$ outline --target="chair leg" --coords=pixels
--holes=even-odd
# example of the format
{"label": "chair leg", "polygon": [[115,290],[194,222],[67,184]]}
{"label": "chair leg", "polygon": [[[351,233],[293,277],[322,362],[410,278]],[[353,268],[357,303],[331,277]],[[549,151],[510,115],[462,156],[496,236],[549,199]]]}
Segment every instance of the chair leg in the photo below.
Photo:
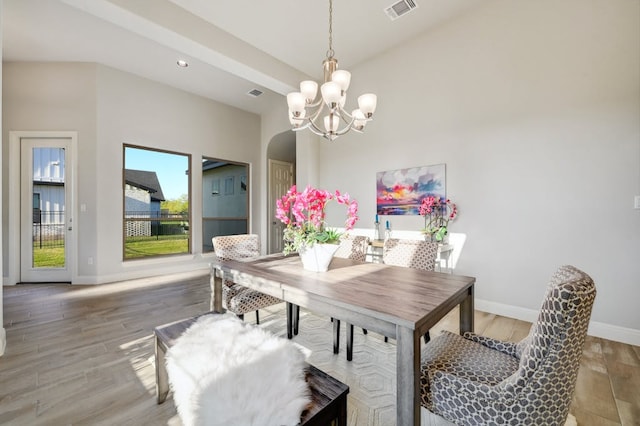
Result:
{"label": "chair leg", "polygon": [[351,361],[353,357],[353,343],[354,327],[352,324],[348,324],[347,331],[347,349],[346,351],[347,361]]}
{"label": "chair leg", "polygon": [[294,306],[291,302],[286,302],[287,324],[287,338],[292,340],[293,336],[293,318]]}
{"label": "chair leg", "polygon": [[424,342],[427,343],[430,341],[430,334],[428,330],[424,335],[423,338],[424,336]]}
{"label": "chair leg", "polygon": [[294,335],[298,335],[299,328],[300,308],[298,305],[294,305],[295,315],[293,325],[293,333]]}
{"label": "chair leg", "polygon": [[388,342],[388,338],[386,335],[384,338],[385,343],[386,342]]}
{"label": "chair leg", "polygon": [[259,311],[257,310],[255,311],[256,317],[256,324],[260,324],[259,313]]}
{"label": "chair leg", "polygon": [[333,353],[338,355],[339,351],[339,347],[340,327],[340,320],[336,319],[334,319],[333,324],[334,337],[333,344]]}
{"label": "chair leg", "polygon": [[367,335],[368,332],[367,329],[363,329],[363,334]]}

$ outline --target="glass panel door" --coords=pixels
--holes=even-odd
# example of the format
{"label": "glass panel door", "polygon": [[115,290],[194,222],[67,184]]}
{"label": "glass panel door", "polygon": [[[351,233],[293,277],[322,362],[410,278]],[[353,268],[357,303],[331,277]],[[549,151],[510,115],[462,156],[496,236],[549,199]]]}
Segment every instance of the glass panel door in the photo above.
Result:
{"label": "glass panel door", "polygon": [[33,200],[32,253],[32,268],[62,268],[66,267],[65,250],[65,148],[33,147],[32,152],[32,196]]}
{"label": "glass panel door", "polygon": [[73,211],[70,204],[72,199],[69,182],[70,177],[67,162],[70,145],[69,139],[21,139],[21,282],[69,282],[71,278],[71,270],[69,266],[68,238],[73,229],[71,216],[66,213]]}

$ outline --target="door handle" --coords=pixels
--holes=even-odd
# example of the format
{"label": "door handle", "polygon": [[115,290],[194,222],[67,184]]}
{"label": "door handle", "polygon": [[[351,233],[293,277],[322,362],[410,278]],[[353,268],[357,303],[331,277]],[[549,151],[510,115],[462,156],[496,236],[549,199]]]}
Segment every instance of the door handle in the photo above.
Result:
{"label": "door handle", "polygon": [[72,227],[68,227],[68,231],[72,231]]}

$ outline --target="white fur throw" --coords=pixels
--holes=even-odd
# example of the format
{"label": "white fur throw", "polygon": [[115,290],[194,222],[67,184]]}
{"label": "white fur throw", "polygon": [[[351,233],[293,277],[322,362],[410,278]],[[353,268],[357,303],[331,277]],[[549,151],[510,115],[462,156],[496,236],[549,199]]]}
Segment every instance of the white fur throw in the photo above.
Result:
{"label": "white fur throw", "polygon": [[202,316],[179,337],[167,353],[167,371],[177,411],[185,426],[205,425],[246,426],[299,425],[301,414],[310,401],[308,385],[305,380],[305,356],[292,342],[272,335],[257,327],[245,324],[232,314],[217,315]]}

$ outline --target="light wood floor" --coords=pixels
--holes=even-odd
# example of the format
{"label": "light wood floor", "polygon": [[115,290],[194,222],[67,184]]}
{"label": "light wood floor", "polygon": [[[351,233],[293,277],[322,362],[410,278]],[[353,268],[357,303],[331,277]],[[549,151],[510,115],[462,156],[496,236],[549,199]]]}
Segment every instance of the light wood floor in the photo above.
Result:
{"label": "light wood floor", "polygon": [[[208,275],[193,273],[95,286],[41,285],[21,285],[4,288],[4,326],[7,332],[7,349],[0,361],[0,424],[15,425],[96,425],[180,425],[171,397],[162,405],[156,405],[153,359],[153,327],[205,312],[209,309]],[[640,348],[590,336],[586,343],[572,410],[580,425],[640,425]],[[480,312],[476,312],[476,332],[501,339],[518,340],[528,333],[529,323]],[[344,362],[344,347],[339,355],[330,354],[330,337],[320,345],[327,348],[325,357],[342,366],[341,380],[357,382],[351,375],[358,376],[357,361],[366,358],[367,345],[378,345],[393,360],[394,349],[389,350],[373,332],[366,336],[357,335],[353,365]],[[280,318],[269,326],[283,326],[281,307],[273,311],[261,311],[264,323],[269,324],[269,316]],[[365,399],[352,385],[349,404],[374,405],[375,401]],[[456,314],[452,313],[432,330],[457,329]],[[330,322],[323,318],[315,322],[307,320],[309,327],[327,327],[326,336],[330,336]],[[381,424],[373,418],[361,421],[353,414],[350,424]],[[247,321],[254,321],[254,315],[247,315]],[[314,330],[309,330],[306,338],[313,336]]]}

